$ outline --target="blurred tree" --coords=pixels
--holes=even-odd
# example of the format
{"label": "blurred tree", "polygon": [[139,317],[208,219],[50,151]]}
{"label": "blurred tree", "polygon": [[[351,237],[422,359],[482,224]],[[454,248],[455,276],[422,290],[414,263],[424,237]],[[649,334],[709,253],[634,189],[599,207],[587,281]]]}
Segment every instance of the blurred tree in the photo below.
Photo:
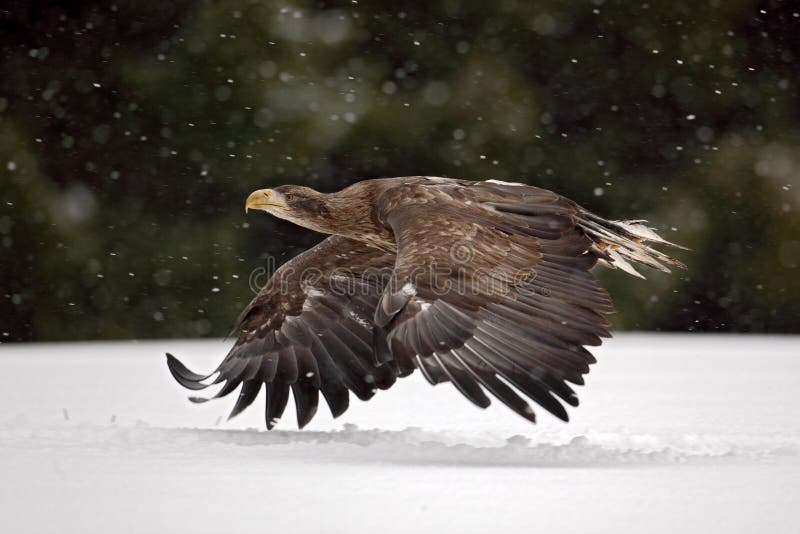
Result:
{"label": "blurred tree", "polygon": [[61,3],[17,0],[0,7],[0,304],[0,340],[39,340],[222,335],[251,295],[247,279],[273,257],[278,264],[321,238],[266,216],[245,217],[240,207],[250,190],[280,183],[302,183],[330,191],[364,178],[419,174],[523,181],[554,189],[609,217],[648,218],[670,239],[690,246],[688,272],[640,281],[603,271],[620,312],[616,320],[622,328],[682,330],[800,332],[800,242],[797,210],[800,187],[800,105],[797,64],[800,53],[800,10],[795,2],[775,0],[634,3],[617,1],[371,2],[168,1],[164,2]]}

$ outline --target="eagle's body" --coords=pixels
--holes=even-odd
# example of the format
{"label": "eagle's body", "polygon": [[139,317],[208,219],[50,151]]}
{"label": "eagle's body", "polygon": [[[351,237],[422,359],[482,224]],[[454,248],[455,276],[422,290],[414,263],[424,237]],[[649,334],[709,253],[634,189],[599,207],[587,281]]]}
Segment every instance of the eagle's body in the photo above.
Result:
{"label": "eagle's body", "polygon": [[682,265],[643,243],[648,240],[670,245],[639,222],[606,221],[553,192],[532,186],[490,181],[477,182],[433,177],[405,177],[362,181],[336,193],[324,194],[304,187],[288,186],[251,193],[245,207],[263,210],[330,237],[281,266],[236,321],[240,334],[233,348],[215,372],[205,377],[191,372],[169,355],[169,367],[178,382],[191,389],[206,388],[205,380],[218,373],[213,383],[225,382],[217,398],[242,387],[231,417],[247,407],[266,384],[266,422],[271,429],[282,414],[292,389],[301,428],[315,415],[320,390],[335,417],[348,409],[348,390],[365,400],[418,368],[431,384],[448,381],[477,406],[489,406],[489,393],[529,420],[536,420],[525,396],[566,421],[567,414],[562,402],[577,406],[577,396],[567,383],[580,384],[594,359],[583,345],[596,345],[610,333],[604,315],[613,311],[610,298],[589,270],[599,261],[638,275],[628,260],[668,272],[666,265]]}

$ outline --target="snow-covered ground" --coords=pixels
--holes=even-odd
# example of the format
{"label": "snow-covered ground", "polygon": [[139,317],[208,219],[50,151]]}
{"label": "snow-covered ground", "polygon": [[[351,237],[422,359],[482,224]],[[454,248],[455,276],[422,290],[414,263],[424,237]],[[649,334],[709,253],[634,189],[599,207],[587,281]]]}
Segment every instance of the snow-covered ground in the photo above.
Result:
{"label": "snow-covered ground", "polygon": [[533,426],[498,405],[481,412],[446,384],[432,388],[417,375],[407,378],[366,404],[353,399],[350,411],[334,422],[324,407],[305,431],[296,431],[290,408],[275,431],[264,431],[260,401],[235,420],[224,422],[235,396],[202,405],[191,404],[165,368],[164,352],[171,351],[196,371],[210,370],[227,350],[226,342],[190,341],[15,345],[0,345],[0,532],[215,532],[498,532],[798,532],[800,528],[800,337],[621,334],[596,351],[599,361],[579,392],[582,406],[571,411],[572,423],[563,424],[539,409],[540,424]]}

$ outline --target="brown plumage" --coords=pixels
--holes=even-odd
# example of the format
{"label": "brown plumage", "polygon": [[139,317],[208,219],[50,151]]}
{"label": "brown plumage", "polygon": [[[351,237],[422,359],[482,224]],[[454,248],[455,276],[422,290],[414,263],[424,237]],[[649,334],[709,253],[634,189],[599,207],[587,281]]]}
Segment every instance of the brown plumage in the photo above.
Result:
{"label": "brown plumage", "polygon": [[526,397],[565,421],[569,418],[563,403],[578,406],[578,398],[569,384],[581,384],[594,358],[583,346],[599,345],[610,333],[605,315],[614,311],[610,298],[590,271],[598,262],[640,276],[630,262],[669,272],[669,267],[684,265],[647,245],[646,241],[673,246],[639,221],[609,221],[548,190],[532,186],[491,181],[478,182],[432,177],[406,177],[362,181],[336,193],[324,194],[305,187],[288,186],[256,191],[247,199],[246,207],[265,211],[331,237],[283,265],[237,319],[238,340],[218,368],[208,376],[195,374],[168,353],[168,367],[178,382],[192,390],[223,383],[215,398],[224,396],[241,387],[231,418],[251,404],[264,384],[266,391],[266,425],[271,429],[282,414],[292,392],[301,429],[315,416],[320,391],[335,417],[347,410],[350,390],[363,401],[418,368],[430,383],[451,382],[466,398],[482,408],[490,405],[490,394],[533,423],[536,417]]}

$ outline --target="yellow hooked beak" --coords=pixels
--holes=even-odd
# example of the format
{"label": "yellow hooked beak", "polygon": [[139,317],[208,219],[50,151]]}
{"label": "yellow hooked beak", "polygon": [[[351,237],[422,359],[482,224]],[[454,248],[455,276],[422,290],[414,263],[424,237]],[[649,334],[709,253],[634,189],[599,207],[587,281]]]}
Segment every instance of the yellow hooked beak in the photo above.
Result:
{"label": "yellow hooked beak", "polygon": [[288,208],[284,202],[279,198],[280,194],[270,189],[261,189],[251,193],[246,200],[245,207],[246,212],[250,209],[259,209],[264,210],[269,207],[276,207],[286,209]]}

